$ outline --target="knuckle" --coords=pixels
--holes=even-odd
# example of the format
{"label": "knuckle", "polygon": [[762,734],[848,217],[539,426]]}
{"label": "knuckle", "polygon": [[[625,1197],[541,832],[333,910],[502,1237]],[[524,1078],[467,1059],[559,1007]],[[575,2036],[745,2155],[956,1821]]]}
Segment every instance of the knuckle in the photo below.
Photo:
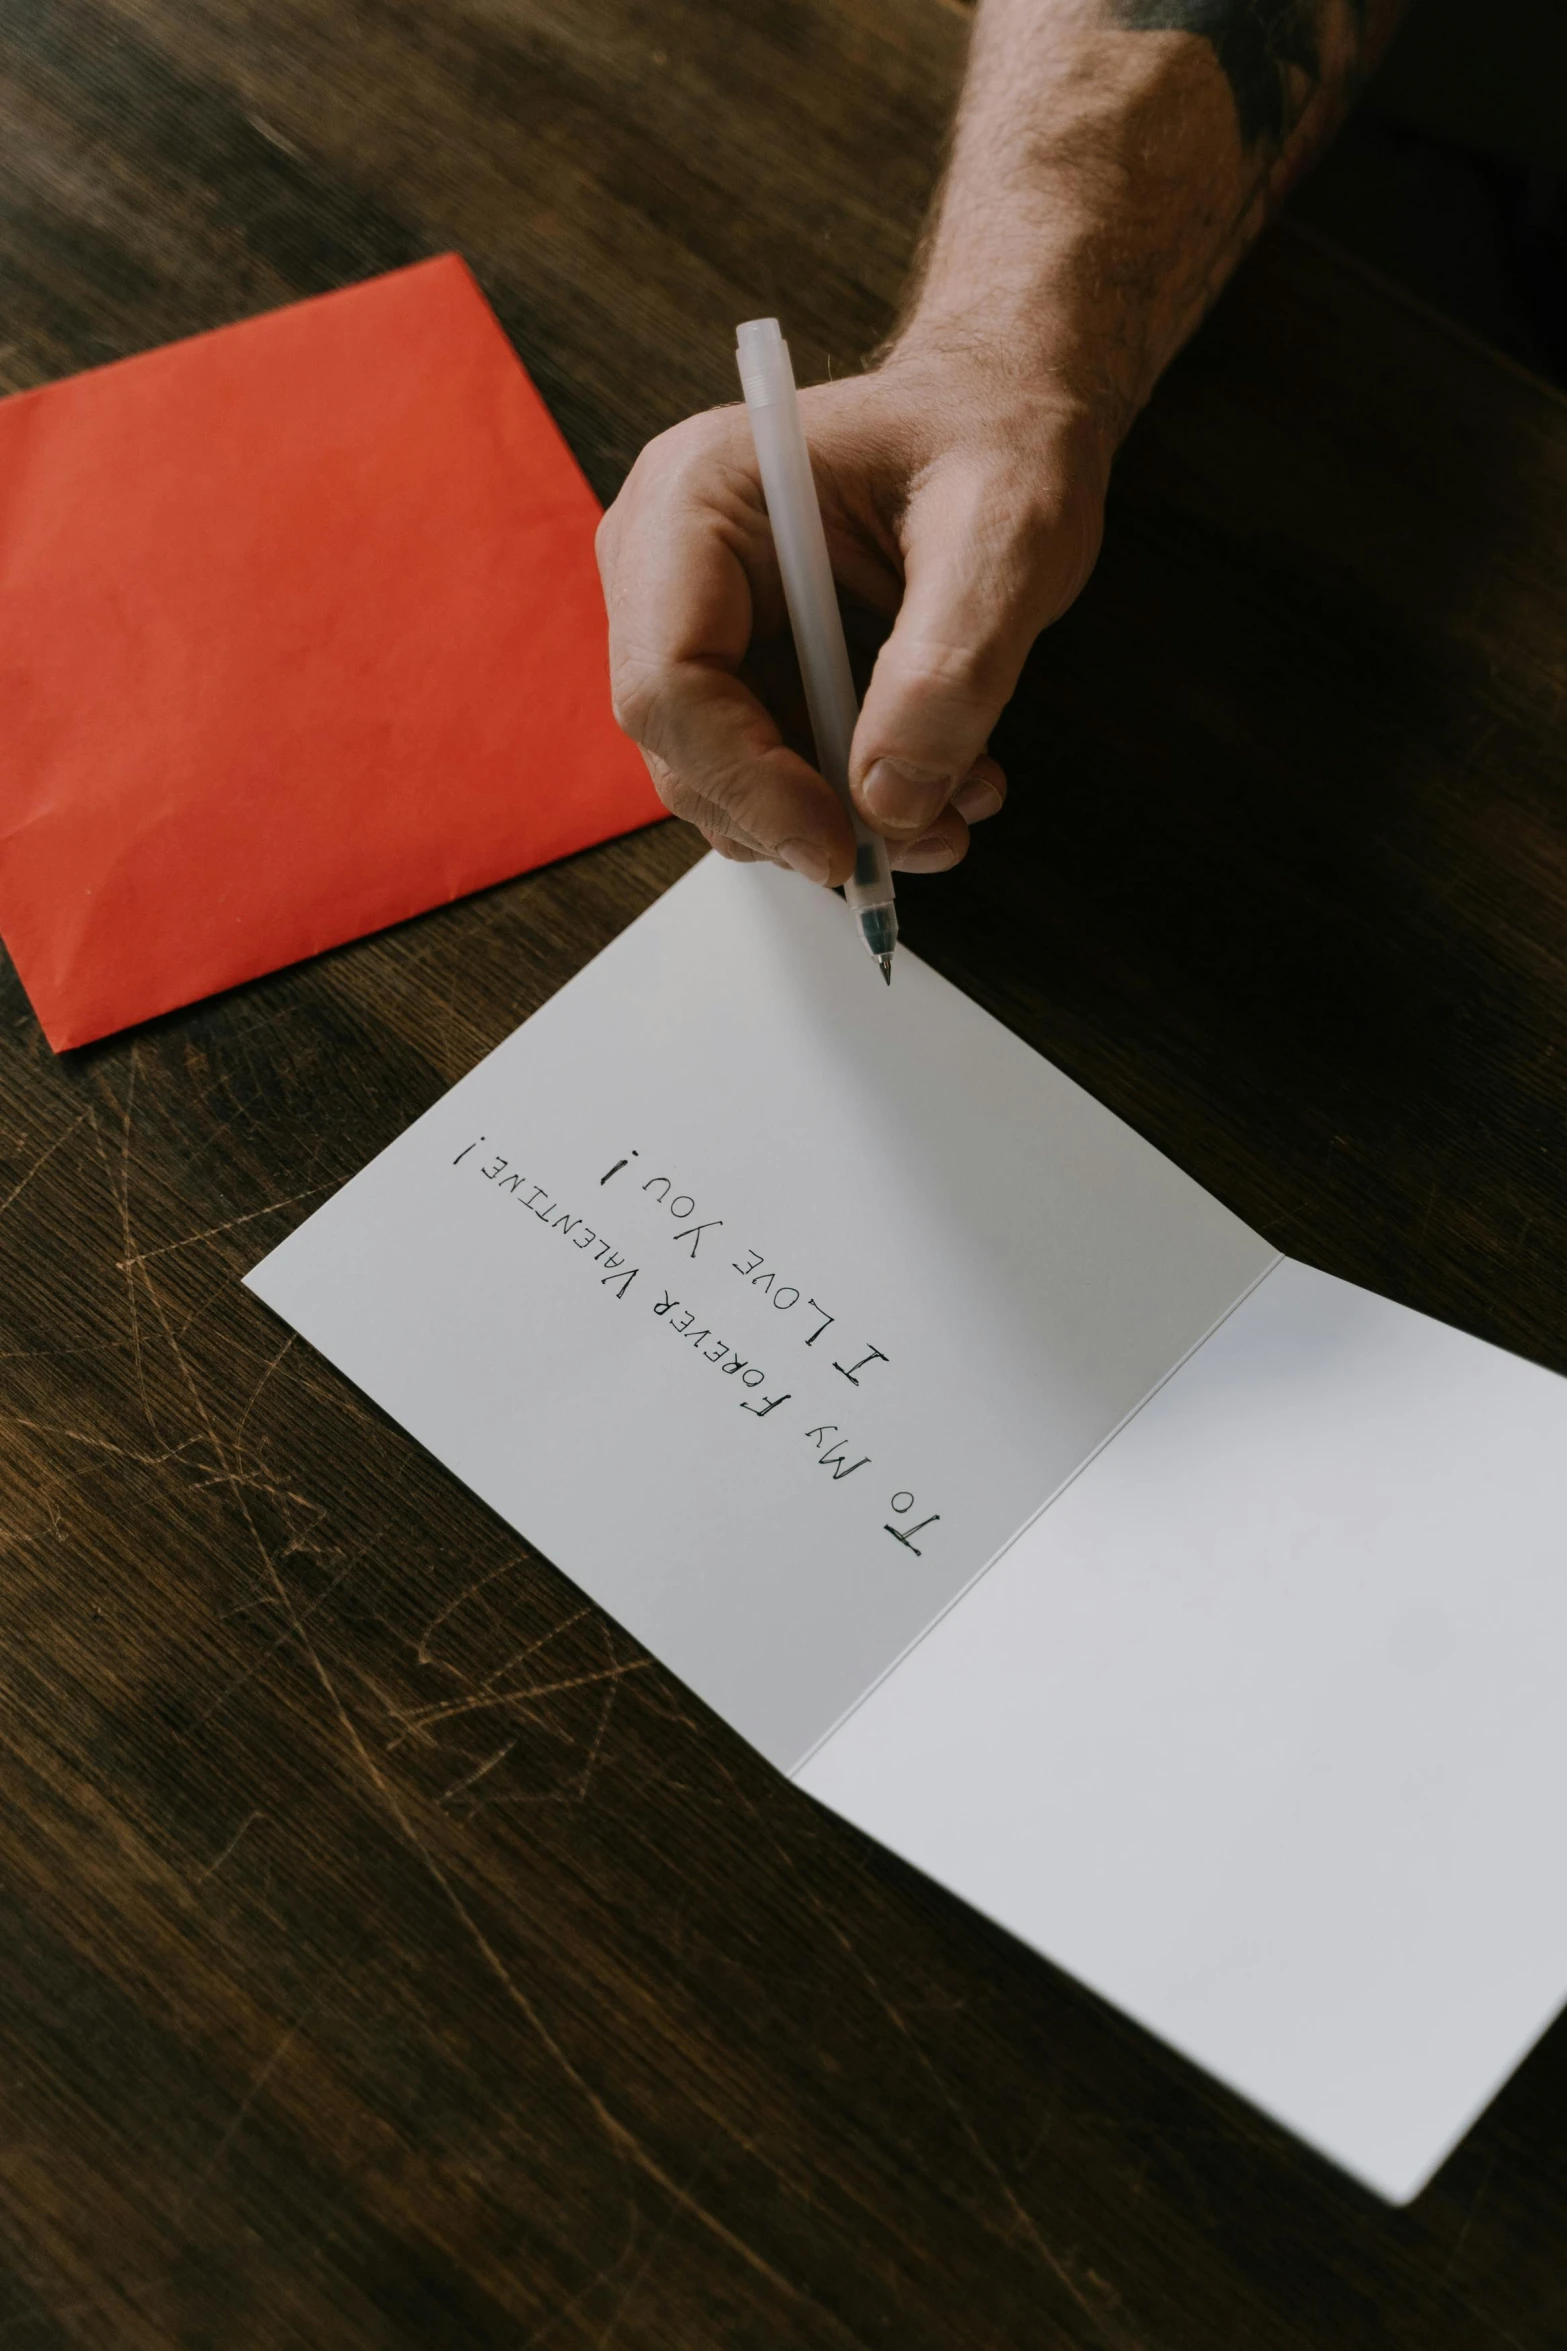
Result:
{"label": "knuckle", "polygon": [[643,483],[656,482],[663,490],[681,493],[706,474],[729,438],[731,428],[722,411],[708,411],[687,418],[666,429],[645,447],[633,472],[643,477]]}
{"label": "knuckle", "polygon": [[1035,499],[1019,518],[1014,562],[1018,580],[1019,601],[1036,616],[1039,627],[1058,615],[1075,599],[1095,566],[1103,533],[1103,503],[1089,491],[1070,483],[1057,484],[1052,494]]}
{"label": "knuckle", "polygon": [[707,412],[677,422],[644,445],[599,526],[596,539],[601,567],[614,560],[624,541],[633,547],[648,531],[666,528],[670,508],[695,495],[728,436],[721,412]]}
{"label": "knuckle", "polygon": [[964,711],[987,711],[1004,699],[1011,686],[1010,649],[997,632],[966,643],[925,633],[902,650],[902,698],[918,711],[927,705],[957,706]]}

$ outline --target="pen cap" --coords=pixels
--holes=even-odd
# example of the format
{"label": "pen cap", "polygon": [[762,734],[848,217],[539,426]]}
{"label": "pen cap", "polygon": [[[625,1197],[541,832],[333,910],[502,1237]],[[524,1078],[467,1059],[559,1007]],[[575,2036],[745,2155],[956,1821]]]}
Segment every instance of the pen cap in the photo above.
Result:
{"label": "pen cap", "polygon": [[743,390],[749,406],[769,406],[788,400],[795,391],[790,354],[776,318],[747,321],[737,327],[737,359]]}

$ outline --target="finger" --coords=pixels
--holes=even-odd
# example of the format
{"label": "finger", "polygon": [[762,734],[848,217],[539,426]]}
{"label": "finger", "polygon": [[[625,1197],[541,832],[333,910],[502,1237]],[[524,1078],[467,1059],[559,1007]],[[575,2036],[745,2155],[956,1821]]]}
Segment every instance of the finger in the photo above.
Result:
{"label": "finger", "polygon": [[660,706],[646,716],[642,747],[657,789],[672,813],[696,825],[715,846],[726,840],[781,862],[816,883],[835,885],[849,878],[855,854],[854,833],[837,795],[803,758],[783,744],[776,723],[738,679],[694,665],[673,668],[665,678]]}
{"label": "finger", "polygon": [[922,835],[975,767],[1039,630],[1071,598],[1082,576],[1075,534],[1019,507],[1015,482],[987,467],[952,463],[927,481],[912,500],[904,524],[906,591],[894,628],[877,660],[854,740],[850,769],[857,800],[866,819],[892,839]]}
{"label": "finger", "polygon": [[889,845],[889,862],[895,871],[914,874],[934,874],[949,870],[966,856],[969,844],[969,829],[961,815],[950,804],[926,831],[913,840]]}
{"label": "finger", "polygon": [[600,549],[610,623],[611,682],[617,719],[642,748],[665,805],[699,826],[712,842],[733,841],[823,882],[842,882],[853,867],[854,835],[836,795],[810,764],[784,744],[776,720],[735,673],[750,641],[758,572],[764,576],[770,548],[759,488],[738,457],[723,419],[700,419],[646,451],[601,534]]}
{"label": "finger", "polygon": [[1007,789],[1005,776],[998,763],[986,755],[977,761],[949,804],[927,831],[910,842],[890,846],[890,863],[896,871],[927,875],[948,870],[967,854],[971,826],[998,812],[1004,803]]}
{"label": "finger", "polygon": [[974,764],[952,797],[951,805],[970,827],[998,813],[1005,803],[1008,788],[1005,773],[993,758],[984,754]]}

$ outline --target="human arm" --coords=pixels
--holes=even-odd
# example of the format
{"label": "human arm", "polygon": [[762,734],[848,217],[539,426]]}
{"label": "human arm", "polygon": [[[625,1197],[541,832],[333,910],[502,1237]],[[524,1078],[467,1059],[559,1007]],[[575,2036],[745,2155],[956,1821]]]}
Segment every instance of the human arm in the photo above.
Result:
{"label": "human arm", "polygon": [[[895,619],[867,689],[850,765],[857,802],[904,870],[939,871],[965,853],[969,824],[1000,808],[1006,781],[985,746],[1035,636],[1075,598],[1097,557],[1110,462],[1131,421],[1249,243],[1329,131],[1396,20],[1402,0],[982,0],[950,158],[901,326],[864,376],[807,390],[801,404],[837,579],[847,594]],[[773,857],[820,881],[842,882],[852,862],[852,834],[831,788],[784,738],[763,674],[787,630],[744,410],[723,408],[689,420],[645,449],[600,530],[617,714],[643,750],[663,799],[731,857]]]}

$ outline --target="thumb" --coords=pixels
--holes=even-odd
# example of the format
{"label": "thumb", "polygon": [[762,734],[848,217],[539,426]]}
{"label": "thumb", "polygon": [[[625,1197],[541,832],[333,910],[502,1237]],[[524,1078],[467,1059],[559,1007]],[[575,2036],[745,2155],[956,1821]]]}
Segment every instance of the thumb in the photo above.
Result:
{"label": "thumb", "polygon": [[906,592],[894,627],[878,658],[854,736],[850,764],[854,796],[866,820],[892,839],[908,839],[932,825],[983,752],[1038,631],[1070,601],[1081,578],[1060,531],[1027,512],[1015,476],[1000,482],[977,480],[966,470],[945,469],[922,485],[907,511],[903,535]]}

